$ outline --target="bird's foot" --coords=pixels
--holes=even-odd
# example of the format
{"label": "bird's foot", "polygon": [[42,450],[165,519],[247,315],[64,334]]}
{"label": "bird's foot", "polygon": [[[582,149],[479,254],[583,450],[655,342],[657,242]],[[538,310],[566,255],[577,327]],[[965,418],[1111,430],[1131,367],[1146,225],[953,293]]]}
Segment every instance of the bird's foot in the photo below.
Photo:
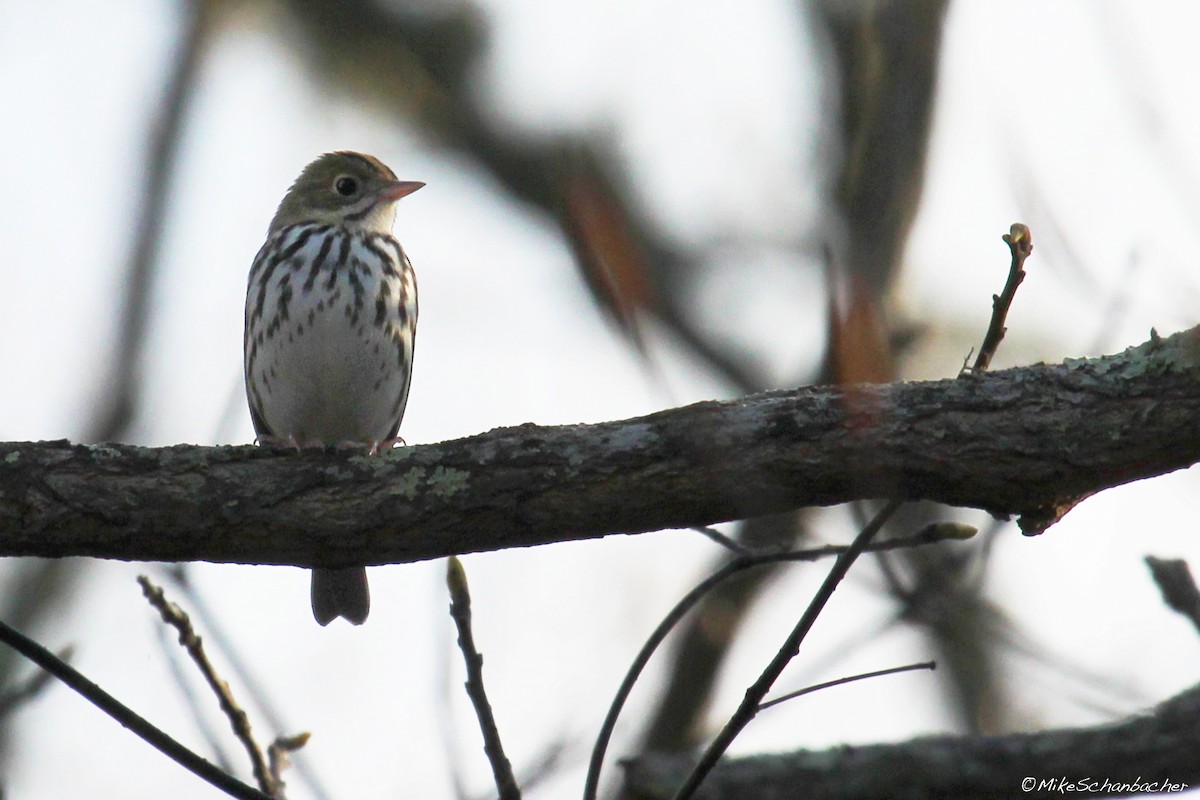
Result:
{"label": "bird's foot", "polygon": [[391,449],[397,445],[406,446],[406,443],[402,437],[397,436],[378,442],[372,442],[370,447],[369,454],[376,455]]}

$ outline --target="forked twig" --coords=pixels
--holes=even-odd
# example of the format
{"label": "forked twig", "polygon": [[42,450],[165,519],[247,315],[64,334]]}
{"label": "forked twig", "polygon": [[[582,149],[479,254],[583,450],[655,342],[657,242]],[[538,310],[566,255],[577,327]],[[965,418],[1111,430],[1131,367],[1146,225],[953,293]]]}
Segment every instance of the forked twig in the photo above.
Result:
{"label": "forked twig", "polygon": [[692,526],[691,530],[701,533],[707,538],[739,556],[748,556],[753,555],[753,551],[749,548],[710,526]]}
{"label": "forked twig", "polygon": [[[811,561],[845,554],[849,548],[841,545],[828,545],[804,550],[739,556],[699,583],[681,599],[661,621],[639,651],[613,698],[594,745],[585,782],[583,800],[597,800],[601,770],[619,716],[635,685],[654,653],[674,627],[716,586],[744,571],[761,566],[786,562]],[[969,526],[958,523],[930,524],[913,535],[869,544],[864,549],[871,551],[883,551],[923,545],[954,539],[969,539],[975,530]]]}
{"label": "forked twig", "polygon": [[505,754],[492,709],[486,695],[482,675],[483,656],[476,650],[471,625],[471,601],[465,572],[459,559],[451,555],[447,564],[447,583],[451,598],[450,611],[458,632],[458,643],[463,654],[467,673],[466,690],[474,708],[484,740],[484,749],[491,766],[500,800],[519,800],[521,793],[514,776],[511,765]]}
{"label": "forked twig", "polygon": [[761,703],[758,708],[760,712],[766,709],[814,692],[862,680],[920,670],[936,670],[936,661],[927,661],[902,666],[883,669],[844,677],[812,685]]}
{"label": "forked twig", "polygon": [[273,800],[269,796],[228,774],[181,744],[123,704],[48,650],[0,621],[0,640],[60,680],[133,733],[182,766],[227,794],[240,800]]}
{"label": "forked twig", "polygon": [[[218,699],[222,711],[229,721],[236,737],[242,744],[251,760],[253,772],[261,790],[271,798],[282,798],[283,783],[277,780],[266,757],[253,735],[247,714],[237,702],[227,684],[217,673],[204,651],[201,637],[196,634],[186,613],[177,605],[166,600],[163,590],[143,575],[139,575],[138,581],[146,598],[159,613],[163,620],[178,631],[179,641],[200,670],[206,681]],[[302,735],[301,746],[308,736]]]}
{"label": "forked twig", "polygon": [[993,295],[993,311],[984,341],[973,365],[968,370],[965,366],[960,373],[960,378],[965,374],[980,374],[987,370],[994,355],[1006,333],[1005,321],[1017,290],[1026,275],[1022,265],[1032,252],[1032,240],[1029,228],[1022,223],[1014,223],[1010,228],[1010,232],[1002,237],[1010,249],[1011,261],[1008,277],[1001,295]]}
{"label": "forked twig", "polygon": [[[248,695],[269,729],[276,731],[285,730],[289,728],[267,690],[223,627],[223,621],[208,605],[203,594],[191,579],[188,563],[164,564],[164,572],[171,580],[175,589],[181,593],[195,623],[205,630],[210,653],[214,645],[229,667],[243,697]],[[330,800],[331,795],[322,784],[311,763],[301,760],[289,766],[308,787],[315,800]]]}
{"label": "forked twig", "polygon": [[839,556],[804,613],[775,656],[757,679],[746,691],[742,701],[729,720],[711,743],[676,794],[674,800],[688,800],[707,776],[736,737],[756,715],[766,694],[791,660],[797,655],[799,647],[837,587],[857,558],[865,551],[873,538],[904,501],[892,499],[888,501]]}

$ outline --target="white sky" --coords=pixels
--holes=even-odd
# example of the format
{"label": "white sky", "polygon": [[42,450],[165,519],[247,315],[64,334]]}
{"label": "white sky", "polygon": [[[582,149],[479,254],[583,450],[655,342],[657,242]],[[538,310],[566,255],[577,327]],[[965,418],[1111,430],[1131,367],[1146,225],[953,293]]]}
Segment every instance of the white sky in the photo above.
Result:
{"label": "white sky", "polygon": [[[241,316],[246,271],[284,188],[313,155],[332,149],[362,149],[428,186],[402,204],[396,231],[420,274],[422,326],[404,438],[415,445],[529,421],[546,424],[617,419],[726,392],[659,340],[670,396],[653,382],[592,307],[554,227],[502,195],[485,175],[313,86],[270,33],[279,21],[263,17],[226,36],[208,61],[174,194],[163,270],[155,298],[143,443],[214,442],[226,403],[240,400]],[[912,374],[950,376],[980,337],[1008,264],[1000,235],[1018,219],[1032,226],[1036,247],[996,367],[1119,349],[1196,323],[1200,145],[1194,3],[966,1],[950,13],[927,196],[911,244],[901,294],[906,314],[932,327]],[[495,113],[529,130],[609,129],[654,217],[683,242],[721,258],[702,304],[716,327],[769,354],[784,384],[821,330],[807,303],[821,288],[789,268],[822,190],[805,182],[821,99],[791,2],[487,1],[495,42],[480,85]],[[0,209],[3,293],[0,297],[0,436],[7,440],[79,437],[108,351],[142,168],[140,156],[178,24],[165,4],[60,2],[0,7]],[[372,569],[373,615],[362,629],[318,628],[308,615],[308,573],[292,569],[199,565],[195,576],[292,726],[315,733],[304,755],[336,797],[449,796],[452,791],[437,729],[440,700],[449,693],[471,790],[486,795],[490,779],[464,697],[439,563]],[[1200,639],[1163,606],[1141,560],[1145,554],[1198,559],[1193,475],[1181,473],[1092,497],[1043,537],[1027,540],[1011,530],[998,545],[988,590],[1048,659],[1012,658],[1030,725],[1088,724],[1149,705],[1195,682]],[[698,534],[662,533],[467,557],[488,686],[512,762],[525,765],[556,735],[576,743],[570,769],[533,796],[580,792],[584,759],[610,696],[642,640],[716,553]],[[213,792],[60,686],[21,713],[14,769],[3,781],[13,797],[213,797]],[[132,579],[142,565],[91,564],[75,607],[46,646],[77,645],[76,665],[105,688],[188,743],[203,747],[156,646],[155,622]],[[923,673],[873,681],[813,696],[762,715],[736,750],[895,740],[948,728],[936,678]],[[878,572],[864,563],[838,594],[784,681],[785,687],[931,657],[917,637],[894,629],[847,648],[888,617]],[[777,646],[824,571],[800,566],[773,589],[726,671],[715,724]],[[654,667],[627,709],[627,723],[645,712],[657,674]],[[1090,694],[1055,664],[1098,676]],[[251,441],[248,415],[222,441]],[[832,539],[845,536],[840,515],[824,511]],[[747,268],[772,290],[749,291]]]}

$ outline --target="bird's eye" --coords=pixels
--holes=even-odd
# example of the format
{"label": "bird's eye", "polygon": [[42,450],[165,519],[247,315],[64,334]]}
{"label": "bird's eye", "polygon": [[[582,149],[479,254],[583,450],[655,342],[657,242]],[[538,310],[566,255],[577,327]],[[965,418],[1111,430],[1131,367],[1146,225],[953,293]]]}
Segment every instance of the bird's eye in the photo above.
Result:
{"label": "bird's eye", "polygon": [[350,197],[356,194],[359,189],[359,184],[357,180],[349,176],[340,176],[334,183],[334,188],[337,193],[344,197]]}

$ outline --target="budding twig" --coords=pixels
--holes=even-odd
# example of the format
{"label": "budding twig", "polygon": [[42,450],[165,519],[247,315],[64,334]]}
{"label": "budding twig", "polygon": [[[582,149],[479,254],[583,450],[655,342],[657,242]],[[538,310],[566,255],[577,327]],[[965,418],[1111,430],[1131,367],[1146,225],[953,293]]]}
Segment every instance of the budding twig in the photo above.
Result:
{"label": "budding twig", "polygon": [[447,564],[447,583],[451,598],[450,611],[458,632],[458,643],[464,657],[467,675],[466,690],[474,708],[484,740],[484,749],[491,766],[500,800],[520,800],[521,793],[514,776],[511,765],[505,754],[492,709],[488,700],[482,678],[483,656],[476,650],[471,625],[471,602],[465,571],[457,557],[451,556]]}
{"label": "budding twig", "polygon": [[[205,631],[210,653],[214,646],[230,669],[242,697],[248,696],[268,728],[274,731],[285,730],[289,727],[267,690],[224,629],[223,620],[208,605],[203,594],[192,581],[187,563],[177,563],[164,566],[164,572],[171,580],[175,590],[181,592],[189,611],[189,616]],[[295,775],[306,784],[316,800],[327,800],[331,795],[323,786],[310,761],[301,760],[289,765]],[[268,761],[271,756],[268,747]]]}
{"label": "budding twig", "polygon": [[1002,237],[1009,247],[1011,255],[1011,263],[1007,281],[1001,294],[993,296],[993,311],[985,338],[973,366],[960,372],[960,377],[966,373],[977,374],[985,372],[1006,333],[1005,320],[1018,288],[1026,276],[1022,265],[1032,252],[1032,240],[1029,228],[1021,223],[1014,223],[1010,228],[1010,232]]}
{"label": "budding twig", "polygon": [[217,697],[222,711],[229,721],[236,737],[243,745],[251,761],[255,778],[263,792],[273,798],[282,798],[283,783],[275,780],[266,757],[254,738],[247,714],[237,702],[227,684],[217,673],[204,651],[201,637],[196,634],[186,613],[177,605],[166,600],[163,590],[142,574],[137,578],[145,597],[159,613],[163,620],[178,631],[179,641],[199,668],[206,681]]}

